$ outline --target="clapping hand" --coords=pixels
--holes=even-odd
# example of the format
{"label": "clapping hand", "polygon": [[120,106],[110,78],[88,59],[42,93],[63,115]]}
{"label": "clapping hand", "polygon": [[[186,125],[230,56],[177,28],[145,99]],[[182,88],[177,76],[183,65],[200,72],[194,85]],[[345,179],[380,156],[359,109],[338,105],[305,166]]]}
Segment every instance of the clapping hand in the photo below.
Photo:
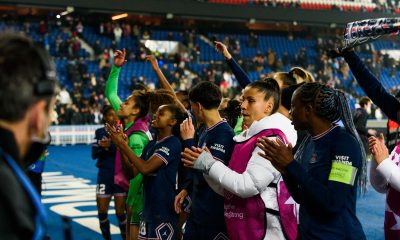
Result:
{"label": "clapping hand", "polygon": [[373,136],[368,139],[369,143],[369,148],[373,157],[377,163],[379,165],[381,162],[389,157],[389,152],[387,147],[386,147],[383,134],[381,133],[378,138],[377,138]]}
{"label": "clapping hand", "polygon": [[106,123],[106,129],[109,134],[112,141],[119,147],[123,145],[128,143],[128,138],[126,134],[124,134],[124,133],[120,127],[113,126]]}

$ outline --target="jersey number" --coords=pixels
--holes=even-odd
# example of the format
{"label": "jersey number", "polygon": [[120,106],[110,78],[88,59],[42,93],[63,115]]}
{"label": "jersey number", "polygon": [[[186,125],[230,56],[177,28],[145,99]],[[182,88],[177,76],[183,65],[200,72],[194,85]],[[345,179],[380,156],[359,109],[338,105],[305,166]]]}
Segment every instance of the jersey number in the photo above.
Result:
{"label": "jersey number", "polygon": [[105,184],[97,184],[96,187],[96,194],[105,194],[105,186],[106,188]]}

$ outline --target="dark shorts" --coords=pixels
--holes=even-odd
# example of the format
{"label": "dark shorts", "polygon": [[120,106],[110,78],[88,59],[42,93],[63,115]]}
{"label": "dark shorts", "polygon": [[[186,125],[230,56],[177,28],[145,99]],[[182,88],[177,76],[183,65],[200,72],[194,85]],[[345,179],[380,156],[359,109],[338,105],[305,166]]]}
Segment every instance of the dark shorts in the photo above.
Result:
{"label": "dark shorts", "polygon": [[125,196],[126,192],[120,187],[118,185],[114,184],[114,170],[112,169],[104,169],[100,168],[97,177],[96,191],[96,195],[100,197],[106,197],[114,195],[118,195]]}
{"label": "dark shorts", "polygon": [[186,222],[186,223],[183,236],[183,240],[229,240],[225,225],[204,225],[198,224],[194,222],[189,218]]}
{"label": "dark shorts", "polygon": [[140,221],[139,229],[139,233],[138,240],[175,240],[176,238],[176,233],[175,229],[177,224],[176,222],[152,223],[149,223],[142,221]]}

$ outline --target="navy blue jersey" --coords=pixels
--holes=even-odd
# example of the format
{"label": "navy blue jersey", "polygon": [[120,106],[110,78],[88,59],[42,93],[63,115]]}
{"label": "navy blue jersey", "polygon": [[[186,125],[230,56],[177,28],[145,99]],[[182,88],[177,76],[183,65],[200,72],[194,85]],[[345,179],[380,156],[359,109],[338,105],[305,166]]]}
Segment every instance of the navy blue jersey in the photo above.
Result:
{"label": "navy blue jersey", "polygon": [[179,162],[181,158],[182,147],[179,139],[174,136],[169,136],[159,141],[153,140],[143,149],[142,159],[147,160],[151,158],[154,155],[162,159],[164,163],[158,170],[144,177],[144,204],[142,216],[142,220],[146,222],[173,222],[177,221],[178,216],[175,212],[174,207],[174,201],[176,193],[176,180]]}
{"label": "navy blue jersey", "polygon": [[116,149],[115,145],[112,142],[109,149],[106,149],[100,146],[98,143],[103,137],[108,137],[108,136],[104,127],[100,128],[95,131],[95,138],[96,142],[92,144],[92,158],[94,159],[98,159],[97,162],[96,166],[99,168],[105,169],[109,169],[114,174],[115,163]]}
{"label": "navy blue jersey", "polygon": [[[188,180],[185,184],[185,187],[191,195],[192,201],[192,206],[189,218],[195,222],[204,225],[224,225],[224,219],[223,196],[216,193],[210,188],[203,176],[203,173],[197,170],[190,170]],[[199,134],[198,142],[197,146],[201,148],[207,146],[215,160],[223,162],[226,165],[228,165],[234,146],[233,136],[234,138],[234,131],[225,120],[220,122],[209,128],[201,128]],[[188,140],[184,142],[185,147],[194,146],[194,140]]]}
{"label": "navy blue jersey", "polygon": [[301,154],[296,155],[297,161],[294,161],[287,166],[287,174],[282,175],[286,184],[293,198],[300,204],[299,229],[300,239],[366,239],[361,225],[356,215],[357,181],[362,165],[361,147],[356,139],[344,129],[336,126],[323,134],[313,137],[308,143]]}

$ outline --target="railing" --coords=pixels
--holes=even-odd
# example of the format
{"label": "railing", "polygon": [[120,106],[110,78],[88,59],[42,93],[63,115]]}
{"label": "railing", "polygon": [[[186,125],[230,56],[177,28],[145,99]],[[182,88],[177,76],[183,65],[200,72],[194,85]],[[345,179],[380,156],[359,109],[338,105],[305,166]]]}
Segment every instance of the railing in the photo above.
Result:
{"label": "railing", "polygon": [[64,145],[71,144],[69,145],[82,144],[90,144],[94,142],[95,132],[96,129],[103,127],[103,125],[65,125],[63,126],[51,126],[50,129],[51,139],[52,137],[51,144],[54,145]]}
{"label": "railing", "polygon": [[[62,126],[50,126],[50,133],[52,138],[51,143],[53,145],[65,145],[86,144],[90,144],[94,142],[95,132],[96,129],[103,127],[103,125],[66,125]],[[367,127],[372,128],[377,130],[386,131],[387,119],[381,120],[368,120]]]}

